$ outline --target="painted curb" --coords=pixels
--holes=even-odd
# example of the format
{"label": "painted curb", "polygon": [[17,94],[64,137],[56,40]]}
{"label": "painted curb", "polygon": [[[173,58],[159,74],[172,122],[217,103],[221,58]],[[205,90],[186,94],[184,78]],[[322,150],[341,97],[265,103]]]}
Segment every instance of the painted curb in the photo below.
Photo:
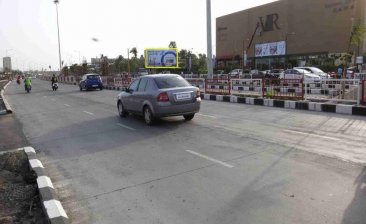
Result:
{"label": "painted curb", "polygon": [[318,103],[314,102],[302,101],[296,101],[280,100],[272,99],[254,98],[248,97],[228,96],[208,94],[204,94],[201,98],[205,100],[218,101],[222,101],[234,103],[265,106],[281,108],[301,110],[324,112],[342,114],[351,115],[366,116],[366,107],[350,105],[338,104]]}
{"label": "painted curb", "polygon": [[43,206],[44,211],[48,220],[52,224],[69,224],[70,221],[61,203],[57,198],[55,189],[50,178],[47,175],[44,169],[45,169],[41,161],[36,158],[36,152],[33,147],[25,147],[17,150],[24,150],[28,158],[29,164],[31,169],[36,173],[37,177],[37,184],[40,196],[41,202]]}
{"label": "painted curb", "polygon": [[12,113],[12,109],[10,105],[7,101],[4,95],[4,91],[11,82],[10,80],[3,88],[1,91],[1,97],[4,103],[6,109],[6,113],[3,112],[5,111],[0,111],[1,116],[2,115],[8,113]]}

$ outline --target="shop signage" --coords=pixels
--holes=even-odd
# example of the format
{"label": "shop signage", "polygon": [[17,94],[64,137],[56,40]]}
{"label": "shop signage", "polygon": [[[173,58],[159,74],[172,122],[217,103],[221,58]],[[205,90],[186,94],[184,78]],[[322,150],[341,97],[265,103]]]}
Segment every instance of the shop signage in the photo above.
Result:
{"label": "shop signage", "polygon": [[261,27],[262,31],[263,32],[274,31],[275,29],[280,30],[280,28],[278,24],[279,16],[277,13],[272,14],[266,15],[265,21],[263,17],[259,17],[259,23]]}
{"label": "shop signage", "polygon": [[266,43],[260,44],[256,44],[255,47],[255,57],[274,56],[285,55],[286,53],[286,42],[284,41],[280,41],[278,42]]}

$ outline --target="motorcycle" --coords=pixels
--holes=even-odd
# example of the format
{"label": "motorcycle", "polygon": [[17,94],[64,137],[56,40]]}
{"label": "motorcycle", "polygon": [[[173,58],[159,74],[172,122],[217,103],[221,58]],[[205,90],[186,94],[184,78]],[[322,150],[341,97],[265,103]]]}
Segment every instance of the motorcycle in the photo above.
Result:
{"label": "motorcycle", "polygon": [[25,89],[27,92],[28,94],[31,90],[31,85],[25,85]]}
{"label": "motorcycle", "polygon": [[55,91],[58,89],[58,82],[57,84],[56,82],[52,84],[52,88],[54,92]]}

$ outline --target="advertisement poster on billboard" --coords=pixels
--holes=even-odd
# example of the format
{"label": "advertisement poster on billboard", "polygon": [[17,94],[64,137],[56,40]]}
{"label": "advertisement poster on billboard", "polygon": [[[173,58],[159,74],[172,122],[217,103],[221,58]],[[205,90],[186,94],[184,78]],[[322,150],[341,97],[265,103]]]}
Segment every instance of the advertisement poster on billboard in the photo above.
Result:
{"label": "advertisement poster on billboard", "polygon": [[175,48],[152,48],[150,49],[145,49],[145,67],[148,68],[178,68],[178,50]]}
{"label": "advertisement poster on billboard", "polygon": [[266,43],[260,44],[256,44],[255,47],[255,57],[274,56],[285,55],[286,53],[286,46],[285,41],[280,41],[278,42]]}

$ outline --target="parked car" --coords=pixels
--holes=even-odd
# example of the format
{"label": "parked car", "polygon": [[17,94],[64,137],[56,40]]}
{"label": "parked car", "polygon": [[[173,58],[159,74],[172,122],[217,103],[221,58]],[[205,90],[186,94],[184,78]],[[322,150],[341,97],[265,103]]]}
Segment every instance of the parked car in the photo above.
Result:
{"label": "parked car", "polygon": [[320,82],[320,76],[314,74],[309,72],[309,71],[302,69],[298,69],[293,68],[295,69],[289,69],[284,72],[282,76],[279,77],[282,79],[305,79],[309,81],[318,82]]}
{"label": "parked car", "polygon": [[229,74],[230,78],[240,78],[243,73],[243,70],[241,69],[236,69],[232,70]]}
{"label": "parked car", "polygon": [[101,75],[95,74],[87,74],[83,75],[81,81],[79,82],[79,86],[81,92],[83,90],[98,89],[102,90],[103,89],[103,85],[102,80],[100,76]]}
{"label": "parked car", "polygon": [[270,72],[270,76],[274,78],[279,78],[282,74],[283,76],[284,70],[284,69],[272,69]]}
{"label": "parked car", "polygon": [[326,73],[320,69],[315,67],[293,67],[296,69],[303,69],[309,71],[309,72],[314,74],[320,76],[320,78],[325,79],[327,79],[331,77]]}
{"label": "parked car", "polygon": [[194,118],[195,113],[199,112],[201,100],[199,88],[193,86],[180,76],[175,74],[157,74],[155,75],[143,76],[133,81],[126,90],[118,95],[117,102],[118,113],[122,117],[124,117],[130,113],[141,115],[144,117],[145,123],[149,125],[153,124],[155,120],[162,117],[175,116],[183,116],[186,120],[190,120]]}

